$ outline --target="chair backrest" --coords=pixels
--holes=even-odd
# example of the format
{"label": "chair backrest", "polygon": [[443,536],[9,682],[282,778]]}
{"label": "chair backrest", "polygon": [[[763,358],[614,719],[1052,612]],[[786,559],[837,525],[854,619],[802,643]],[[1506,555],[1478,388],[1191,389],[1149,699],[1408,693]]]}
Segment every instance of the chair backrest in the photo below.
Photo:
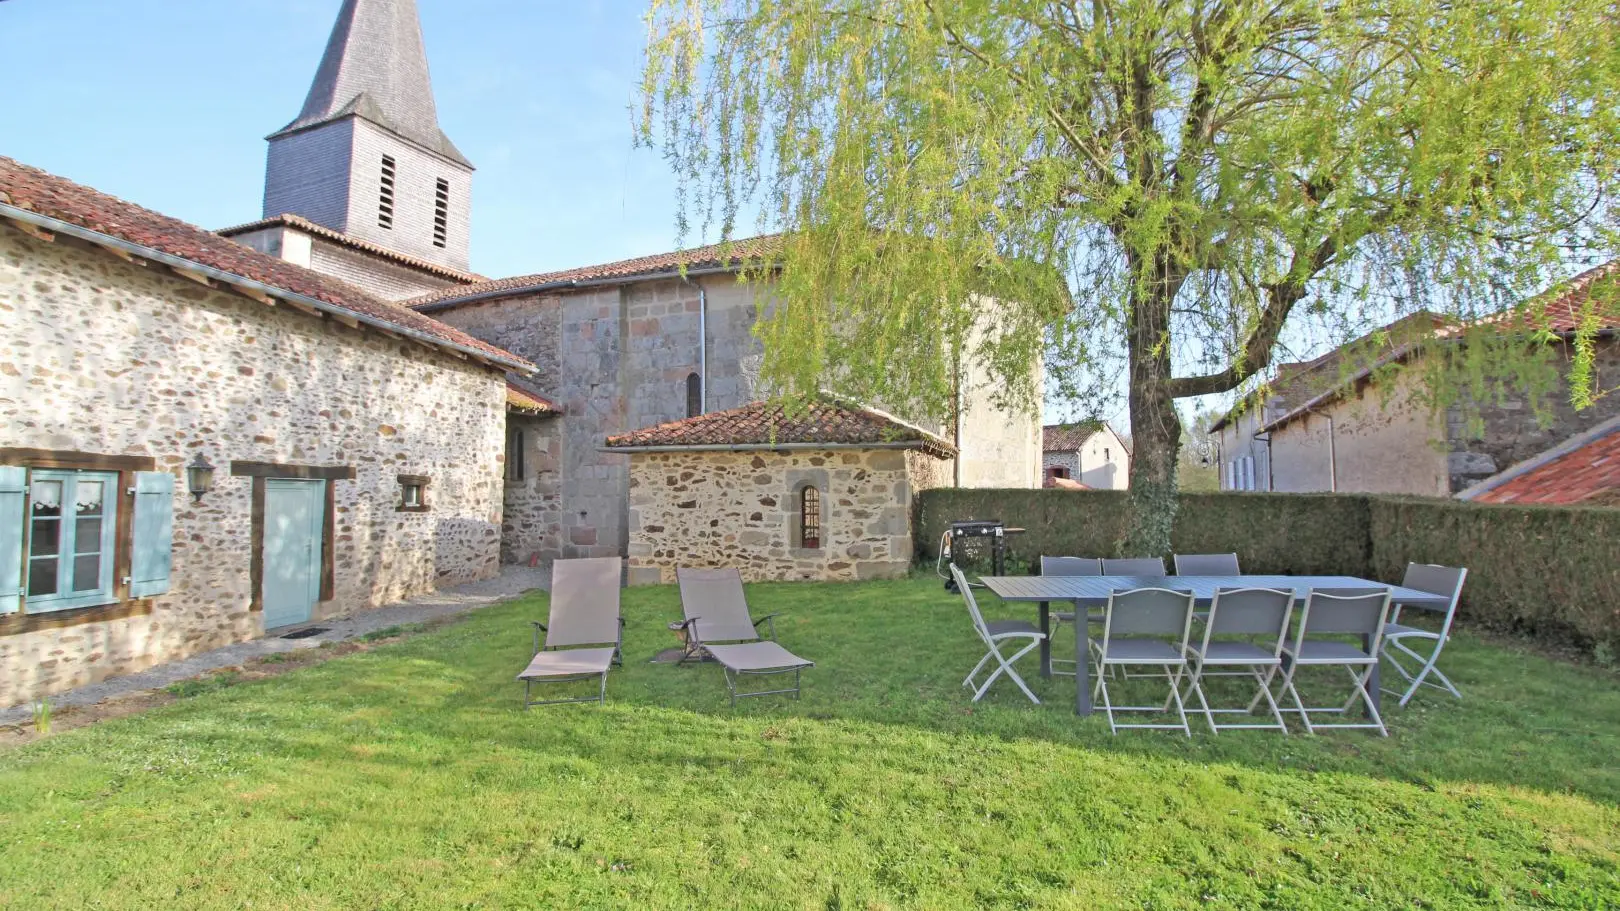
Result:
{"label": "chair backrest", "polygon": [[953,580],[962,596],[967,607],[976,632],[986,643],[990,643],[990,636],[987,625],[978,606],[970,584],[958,566],[954,564],[948,564]]}
{"label": "chair backrest", "polygon": [[1155,576],[1162,577],[1167,575],[1163,558],[1105,558],[1101,560],[1103,576]]}
{"label": "chair backrest", "polygon": [[692,625],[699,642],[720,642],[753,641],[759,638],[750,615],[738,570],[733,567],[703,568],[677,567],[677,577],[684,619],[694,621]]}
{"label": "chair backrest", "polygon": [[1195,601],[1193,593],[1157,588],[1141,588],[1114,592],[1110,596],[1105,614],[1103,643],[1106,652],[1108,643],[1121,636],[1176,636],[1184,649],[1189,636]]}
{"label": "chair backrest", "polygon": [[1102,574],[1101,566],[1099,558],[1060,556],[1041,556],[1040,561],[1040,575],[1045,576],[1098,576]]}
{"label": "chair backrest", "polygon": [[1444,609],[1426,608],[1432,610],[1442,610],[1445,614],[1445,623],[1448,627],[1455,613],[1467,572],[1466,568],[1429,564],[1410,563],[1407,568],[1402,583],[1403,587],[1449,597],[1448,605]]}
{"label": "chair backrest", "polygon": [[1372,654],[1376,654],[1391,603],[1390,592],[1386,589],[1312,589],[1301,612],[1296,634],[1296,643],[1301,642],[1308,636],[1330,634],[1351,634],[1372,636]]}
{"label": "chair backrest", "polygon": [[1224,554],[1177,554],[1173,556],[1176,575],[1219,576],[1235,576],[1241,574],[1238,558],[1234,552]]}
{"label": "chair backrest", "polygon": [[1204,626],[1203,642],[1206,648],[1215,635],[1267,636],[1264,642],[1256,642],[1279,654],[1285,637],[1293,609],[1294,593],[1290,590],[1255,588],[1223,588],[1217,590]]}
{"label": "chair backrest", "polygon": [[549,617],[545,644],[549,648],[565,646],[616,644],[619,638],[620,594],[622,559],[618,557],[558,559],[552,565]]}

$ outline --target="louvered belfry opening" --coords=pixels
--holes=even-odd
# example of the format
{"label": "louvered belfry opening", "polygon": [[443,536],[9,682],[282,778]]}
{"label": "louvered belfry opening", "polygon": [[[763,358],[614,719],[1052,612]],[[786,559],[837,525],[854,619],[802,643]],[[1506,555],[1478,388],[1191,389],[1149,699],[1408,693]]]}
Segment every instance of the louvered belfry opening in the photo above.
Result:
{"label": "louvered belfry opening", "polygon": [[379,195],[379,204],[378,223],[380,227],[391,229],[393,225],[396,172],[395,159],[391,156],[384,154],[381,160],[381,173]]}
{"label": "louvered belfry opening", "polygon": [[443,249],[447,243],[449,196],[450,189],[448,180],[439,177],[436,182],[434,213],[433,245]]}

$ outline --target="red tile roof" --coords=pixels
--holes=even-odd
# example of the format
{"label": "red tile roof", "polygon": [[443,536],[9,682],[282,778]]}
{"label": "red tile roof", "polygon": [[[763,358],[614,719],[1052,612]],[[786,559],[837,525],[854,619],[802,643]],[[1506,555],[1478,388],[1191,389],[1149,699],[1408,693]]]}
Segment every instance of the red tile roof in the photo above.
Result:
{"label": "red tile roof", "polygon": [[529,293],[539,290],[561,289],[575,283],[599,284],[642,279],[653,275],[670,273],[681,269],[736,268],[778,252],[781,247],[781,234],[771,234],[679,251],[674,251],[585,267],[499,279],[432,292],[407,301],[408,306],[427,312],[458,306],[467,298],[476,297],[480,299]]}
{"label": "red tile roof", "polygon": [[605,443],[609,448],[631,450],[653,447],[676,447],[766,449],[795,444],[822,444],[839,447],[881,444],[917,449],[939,458],[954,458],[957,449],[943,438],[877,410],[846,402],[822,399],[793,406],[785,403],[755,402],[731,410],[715,412],[609,437]]}
{"label": "red tile roof", "polygon": [[546,398],[521,387],[509,378],[507,384],[506,400],[509,409],[527,414],[562,414],[562,408]]}
{"label": "red tile roof", "polygon": [[218,230],[217,234],[229,238],[273,227],[288,227],[418,270],[465,284],[488,281],[485,276],[454,269],[401,253],[371,242],[339,232],[294,214],[288,213]]}
{"label": "red tile roof", "polygon": [[1532,300],[1527,306],[1528,316],[1533,326],[1557,333],[1571,333],[1579,330],[1583,321],[1590,316],[1598,330],[1620,329],[1620,283],[1603,280],[1620,277],[1620,258],[1588,270]]}
{"label": "red tile roof", "polygon": [[1078,452],[1090,438],[1104,429],[1105,425],[1102,421],[1087,421],[1068,424],[1047,425],[1043,427],[1043,452]]}
{"label": "red tile roof", "polygon": [[396,303],[380,299],[341,281],[257,252],[214,233],[102,193],[0,155],[0,202],[50,219],[289,293],[306,297],[392,329],[403,330],[431,344],[480,356],[527,372],[534,366],[514,355]]}
{"label": "red tile roof", "polygon": [[1620,492],[1620,418],[1614,418],[1569,442],[1483,482],[1475,489],[1464,492],[1463,497],[1481,503],[1526,505],[1535,504],[1571,504],[1614,505],[1616,492]]}

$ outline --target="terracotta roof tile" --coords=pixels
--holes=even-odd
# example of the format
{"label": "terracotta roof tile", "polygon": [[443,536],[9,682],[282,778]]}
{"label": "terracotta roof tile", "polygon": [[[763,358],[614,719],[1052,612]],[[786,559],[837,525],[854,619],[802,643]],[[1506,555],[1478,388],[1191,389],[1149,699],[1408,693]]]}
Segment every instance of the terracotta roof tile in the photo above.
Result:
{"label": "terracotta roof tile", "polygon": [[883,412],[847,402],[820,399],[794,407],[783,403],[755,402],[730,410],[710,413],[609,437],[605,445],[615,449],[634,449],[646,447],[706,447],[769,448],[785,444],[825,444],[833,446],[906,444],[940,458],[954,457],[956,448],[944,439]]}
{"label": "terracotta roof tile", "polygon": [[395,251],[374,243],[339,232],[297,215],[288,213],[218,230],[217,234],[230,238],[271,227],[284,226],[308,233],[360,251],[387,259],[405,266],[465,284],[488,281],[484,276],[454,269]]}
{"label": "terracotta roof tile", "polygon": [[[1543,504],[1572,505],[1576,504],[1611,505],[1620,489],[1620,417],[1595,428],[1588,438],[1563,453],[1539,463],[1534,459],[1526,466],[1509,469],[1493,486],[1471,497],[1474,502],[1523,505]],[[1493,485],[1488,479],[1483,485]]]}
{"label": "terracotta roof tile", "polygon": [[520,294],[547,287],[564,287],[573,282],[630,281],[650,275],[685,269],[738,266],[776,253],[781,247],[781,235],[771,234],[679,251],[674,251],[585,267],[492,280],[428,293],[405,302],[410,307],[429,311],[457,306],[467,297],[486,297],[504,292]]}
{"label": "terracotta roof tile", "polygon": [[1091,437],[1103,430],[1104,424],[1099,421],[1086,421],[1068,424],[1047,425],[1043,427],[1043,452],[1072,452],[1080,450]]}
{"label": "terracotta roof tile", "polygon": [[476,353],[525,370],[533,367],[521,358],[396,303],[380,299],[342,281],[257,252],[222,236],[9,159],[0,155],[0,202],[113,238],[331,305],[459,350]]}
{"label": "terracotta roof tile", "polygon": [[549,399],[521,387],[509,378],[507,382],[506,400],[509,409],[526,414],[562,414],[562,409]]}
{"label": "terracotta roof tile", "polygon": [[[1535,327],[1558,333],[1576,332],[1589,314],[1593,319],[1598,330],[1620,329],[1620,284],[1605,280],[1620,277],[1620,258],[1583,272],[1562,285],[1555,287],[1528,304],[1529,319]],[[1593,291],[1605,285],[1594,298]]]}

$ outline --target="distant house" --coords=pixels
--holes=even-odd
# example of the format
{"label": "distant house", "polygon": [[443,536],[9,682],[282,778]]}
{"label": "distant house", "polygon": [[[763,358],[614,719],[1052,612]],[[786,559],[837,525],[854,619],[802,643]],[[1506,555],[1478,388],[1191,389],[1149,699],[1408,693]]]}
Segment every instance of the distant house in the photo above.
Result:
{"label": "distant house", "polygon": [[[1433,336],[1455,331],[1444,318],[1420,311],[1313,360],[1282,365],[1264,394],[1250,396],[1211,427],[1219,442],[1223,490],[1326,491],[1449,496],[1620,414],[1620,396],[1608,396],[1576,412],[1562,383],[1538,403],[1525,397],[1476,404],[1480,433],[1459,405],[1438,412],[1427,402],[1417,373],[1403,369]],[[1548,346],[1566,378],[1574,355],[1572,341],[1583,319],[1597,325],[1594,377],[1596,388],[1612,388],[1620,374],[1620,309],[1606,293],[1592,307],[1594,287],[1612,282],[1620,267],[1619,260],[1584,273],[1557,290],[1545,306],[1545,325],[1555,336]],[[1545,426],[1538,420],[1537,407],[1551,418]],[[1395,371],[1375,382],[1374,372]]]}
{"label": "distant house", "polygon": [[1457,498],[1482,503],[1526,505],[1574,505],[1620,507],[1620,417],[1615,417],[1533,458],[1520,463],[1459,493]]}
{"label": "distant house", "polygon": [[1122,490],[1128,487],[1131,453],[1123,440],[1106,422],[1092,421],[1070,424],[1047,425],[1043,429],[1042,473],[1047,486],[1071,487],[1078,486],[1091,489]]}

